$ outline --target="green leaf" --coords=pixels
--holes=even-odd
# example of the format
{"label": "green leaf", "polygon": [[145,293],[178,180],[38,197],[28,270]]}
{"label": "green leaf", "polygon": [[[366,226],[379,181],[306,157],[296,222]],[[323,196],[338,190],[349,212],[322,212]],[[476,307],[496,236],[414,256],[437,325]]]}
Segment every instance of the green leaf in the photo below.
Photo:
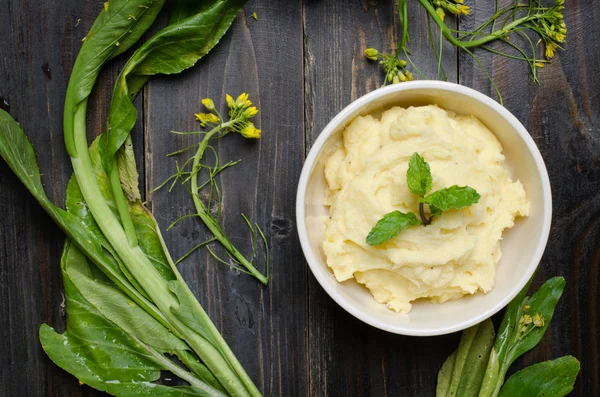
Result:
{"label": "green leaf", "polygon": [[527,367],[515,373],[509,378],[500,391],[499,397],[561,397],[565,396],[571,392],[580,369],[580,364],[578,360],[571,356],[566,356],[551,361],[547,361]]}
{"label": "green leaf", "polygon": [[403,213],[399,211],[394,211],[387,214],[381,219],[376,224],[367,236],[366,243],[372,246],[376,246],[384,243],[397,235],[403,230],[409,227],[420,224],[420,221],[414,213]]}
{"label": "green leaf", "polygon": [[464,331],[462,335],[459,347],[456,353],[450,381],[446,393],[443,397],[452,397],[456,396],[467,397],[477,397],[482,383],[491,348],[493,346],[495,334],[492,322],[489,319]]}
{"label": "green leaf", "polygon": [[[506,355],[505,360],[509,365],[520,356],[537,345],[544,335],[549,326],[552,319],[555,308],[563,292],[566,283],[563,277],[555,277],[546,281],[534,295],[525,302],[530,307],[524,310],[524,314],[528,314],[532,316],[539,314],[543,318],[544,324],[542,327],[533,327],[532,330],[523,337],[517,336],[515,341],[509,351]],[[519,334],[518,329],[519,325],[518,322],[513,333]]]}
{"label": "green leaf", "polygon": [[454,185],[454,186],[436,191],[425,198],[422,201],[431,205],[437,211],[445,211],[453,209],[460,209],[476,203],[479,201],[480,196],[473,188],[466,186],[461,187]]}
{"label": "green leaf", "polygon": [[506,309],[500,326],[497,333],[496,343],[494,347],[497,354],[497,360],[500,361],[504,360],[515,331],[518,330],[517,326],[522,315],[523,309],[526,303],[527,297],[527,293],[533,279],[533,276],[519,293],[509,304]]}
{"label": "green leaf", "polygon": [[436,397],[447,397],[452,377],[452,373],[454,368],[456,357],[457,352],[455,351],[449,356],[443,364],[438,374],[436,390]]}
{"label": "green leaf", "polygon": [[[93,279],[93,273],[85,257],[68,239],[61,260],[65,290],[67,317],[67,330],[61,335],[45,324],[40,327],[40,340],[45,351],[55,363],[75,376],[83,383],[117,396],[225,396],[221,392],[211,387],[164,356],[169,350],[184,351],[186,345],[171,334],[141,308],[130,301],[121,291],[106,283]],[[156,384],[162,370],[168,370],[192,383],[193,387],[169,387]],[[88,298],[100,305],[93,305]]]}
{"label": "green leaf", "polygon": [[413,194],[423,197],[432,189],[432,177],[429,164],[417,153],[414,153],[409,162],[409,166],[406,174],[408,187]]}

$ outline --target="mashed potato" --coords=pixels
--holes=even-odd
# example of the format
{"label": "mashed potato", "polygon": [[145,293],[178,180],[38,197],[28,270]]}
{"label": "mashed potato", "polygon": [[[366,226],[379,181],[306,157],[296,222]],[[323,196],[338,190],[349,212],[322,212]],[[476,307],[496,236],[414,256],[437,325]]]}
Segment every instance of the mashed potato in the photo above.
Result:
{"label": "mashed potato", "polygon": [[[325,240],[323,246],[328,265],[339,282],[354,278],[369,289],[377,302],[384,303],[397,312],[406,313],[411,310],[411,302],[423,298],[440,303],[479,291],[488,292],[494,286],[495,268],[501,256],[499,244],[503,230],[513,226],[515,217],[529,215],[529,205],[522,184],[512,180],[503,163],[502,147],[492,132],[474,117],[458,115],[434,106],[404,108],[396,107],[387,111],[378,119],[370,116],[358,117],[346,129],[337,149],[327,161],[325,171],[329,189],[325,204],[330,205],[330,215],[326,222]],[[380,218],[394,210],[418,212],[418,198],[409,191],[406,180],[409,157],[416,151],[430,164],[433,180],[433,191],[454,185],[471,186],[482,196],[478,203],[466,208],[444,212],[428,226],[415,226],[403,231],[396,237],[377,247],[366,245],[366,236]]]}

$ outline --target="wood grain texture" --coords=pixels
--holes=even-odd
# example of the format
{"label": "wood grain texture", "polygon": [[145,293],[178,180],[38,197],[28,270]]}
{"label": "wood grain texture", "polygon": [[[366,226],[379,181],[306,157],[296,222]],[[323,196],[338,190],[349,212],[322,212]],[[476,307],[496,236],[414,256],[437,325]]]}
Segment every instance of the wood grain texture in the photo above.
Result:
{"label": "wood grain texture", "polygon": [[[364,60],[362,51],[369,46],[386,51],[393,49],[400,33],[393,0],[250,0],[218,46],[194,68],[178,76],[153,78],[138,99],[139,117],[133,135],[143,191],[163,230],[177,217],[193,211],[190,197],[183,189],[150,191],[174,171],[174,159],[165,155],[196,140],[190,136],[174,136],[168,131],[198,129],[193,114],[201,110],[200,99],[209,96],[222,105],[225,93],[248,92],[261,110],[257,119],[264,136],[253,143],[232,134],[214,145],[223,161],[241,159],[241,164],[223,173],[219,181],[223,194],[223,227],[246,254],[250,251],[247,229],[238,214],[242,211],[264,229],[271,242],[273,270],[271,284],[265,288],[248,276],[231,271],[199,250],[178,267],[265,396],[295,397],[433,396],[439,366],[457,345],[458,334],[433,338],[412,338],[388,334],[365,325],[336,305],[309,273],[295,234],[295,191],[304,156],[324,126],[349,102],[378,87],[383,76],[377,66]],[[569,29],[566,51],[540,72],[541,87],[530,81],[526,65],[482,53],[481,58],[502,91],[505,105],[527,127],[546,161],[553,189],[554,219],[549,242],[534,287],[552,275],[564,275],[568,284],[549,332],[539,346],[516,363],[515,368],[571,353],[582,361],[582,369],[573,397],[600,396],[600,50],[600,3],[596,0],[567,1],[566,21]],[[36,332],[43,321],[62,331],[62,286],[58,264],[64,236],[0,159],[0,377],[0,396],[102,396],[54,365],[42,352]],[[66,0],[0,0],[0,107],[6,102],[35,145],[49,197],[61,204],[71,168],[62,142],[62,107],[69,74],[82,40],[103,2]],[[444,43],[443,64],[449,78],[493,96],[490,84],[471,59]],[[89,127],[90,138],[101,131],[115,77],[129,54],[124,54],[106,67],[90,102]],[[422,8],[410,1],[411,48],[415,63],[429,76],[435,76],[437,65],[431,50]],[[205,228],[190,218],[163,235],[176,259],[206,236]],[[460,27],[467,28],[490,13],[492,1],[471,0],[473,15],[461,20]],[[258,22],[249,16],[256,11]]]}

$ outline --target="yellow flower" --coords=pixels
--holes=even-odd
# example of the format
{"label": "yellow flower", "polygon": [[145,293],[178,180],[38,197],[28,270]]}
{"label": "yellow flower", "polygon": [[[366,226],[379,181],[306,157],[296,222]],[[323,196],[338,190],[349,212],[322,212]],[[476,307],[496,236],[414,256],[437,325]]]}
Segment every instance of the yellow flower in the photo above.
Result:
{"label": "yellow flower", "polygon": [[251,138],[256,139],[260,138],[261,134],[261,130],[256,128],[253,123],[250,122],[240,131],[241,135],[246,138]]}
{"label": "yellow flower", "polygon": [[210,111],[211,111],[215,110],[215,106],[213,101],[209,98],[205,98],[201,100],[201,103]]}
{"label": "yellow flower", "polygon": [[532,319],[530,315],[523,315],[521,318],[519,323],[522,325],[528,325],[532,323]]}
{"label": "yellow flower", "polygon": [[226,101],[229,108],[233,109],[235,106],[235,102],[231,96],[232,95],[226,94]]}
{"label": "yellow flower", "polygon": [[406,78],[410,81],[414,80],[414,78],[411,72],[407,70],[406,69],[405,74]]}
{"label": "yellow flower", "polygon": [[470,10],[470,7],[465,5],[459,5],[458,8],[459,13],[464,15],[468,15]]}
{"label": "yellow flower", "polygon": [[437,15],[439,16],[442,21],[444,21],[445,17],[445,13],[443,9],[440,7],[439,6],[436,10]]}
{"label": "yellow flower", "polygon": [[208,123],[215,124],[219,124],[220,120],[215,114],[209,113],[197,113],[199,114],[195,114],[196,118],[200,123],[203,128]]}
{"label": "yellow flower", "polygon": [[563,43],[565,40],[565,34],[559,33],[555,33],[553,38],[557,41],[561,43]]}
{"label": "yellow flower", "polygon": [[543,317],[538,313],[539,314],[535,314],[533,318],[533,323],[535,327],[543,327],[545,323]]}
{"label": "yellow flower", "polygon": [[247,93],[243,93],[239,95],[235,102],[236,106],[240,107],[251,106],[252,104],[252,102],[248,100],[248,95]]}
{"label": "yellow flower", "polygon": [[250,118],[254,117],[258,113],[258,109],[254,106],[251,106],[244,111],[244,115],[246,118]]}
{"label": "yellow flower", "polygon": [[545,64],[542,62],[537,62],[536,61],[535,66],[539,68],[544,68]]}
{"label": "yellow flower", "polygon": [[545,54],[547,59],[549,59],[555,56],[555,52],[558,47],[558,45],[557,44],[553,42],[550,42],[546,44]]}

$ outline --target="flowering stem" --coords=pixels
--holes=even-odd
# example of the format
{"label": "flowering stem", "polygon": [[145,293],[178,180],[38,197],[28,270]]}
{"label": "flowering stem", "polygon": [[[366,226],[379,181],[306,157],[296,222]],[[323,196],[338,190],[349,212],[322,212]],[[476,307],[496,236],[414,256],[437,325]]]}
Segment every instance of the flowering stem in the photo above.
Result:
{"label": "flowering stem", "polygon": [[514,28],[524,23],[534,20],[544,18],[544,13],[530,15],[517,19],[501,28],[494,31],[476,40],[471,40],[465,41],[457,39],[447,27],[434,8],[428,0],[418,0],[426,10],[440,29],[445,38],[452,44],[457,47],[464,48],[462,49],[477,47],[507,35]]}
{"label": "flowering stem", "polygon": [[210,139],[219,132],[235,125],[236,119],[220,124],[207,133],[201,141],[195,154],[192,167],[191,190],[195,207],[198,215],[209,230],[234,259],[238,261],[243,266],[265,286],[268,282],[268,278],[257,270],[235,247],[223,233],[217,221],[210,215],[210,209],[202,201],[199,196],[198,177],[201,167],[201,161],[208,145]]}

